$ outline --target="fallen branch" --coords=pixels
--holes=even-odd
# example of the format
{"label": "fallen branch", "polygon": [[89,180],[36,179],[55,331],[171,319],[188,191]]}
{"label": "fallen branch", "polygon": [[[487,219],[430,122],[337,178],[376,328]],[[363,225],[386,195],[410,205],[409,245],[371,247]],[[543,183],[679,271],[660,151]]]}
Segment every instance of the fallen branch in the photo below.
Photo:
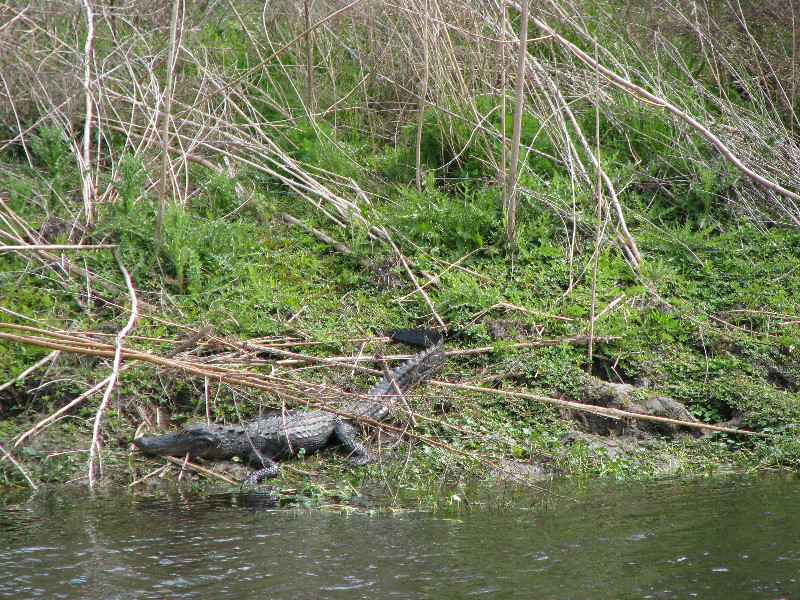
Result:
{"label": "fallen branch", "polygon": [[526,399],[570,409],[592,413],[611,418],[630,418],[665,423],[699,429],[705,429],[724,433],[748,435],[767,438],[772,438],[772,434],[732,428],[704,423],[687,421],[652,415],[646,415],[617,409],[581,403],[521,392],[488,388],[463,384],[458,384],[434,380],[430,380],[427,384],[448,388],[482,393],[506,397]]}

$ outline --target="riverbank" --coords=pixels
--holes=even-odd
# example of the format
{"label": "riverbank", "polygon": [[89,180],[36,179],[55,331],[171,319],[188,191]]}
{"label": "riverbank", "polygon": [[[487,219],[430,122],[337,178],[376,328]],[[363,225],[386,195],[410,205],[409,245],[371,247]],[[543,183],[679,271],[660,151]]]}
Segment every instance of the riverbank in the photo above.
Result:
{"label": "riverbank", "polygon": [[[408,398],[416,423],[399,411],[381,435],[364,438],[379,460],[351,470],[335,452],[293,461],[276,483],[289,488],[306,479],[323,488],[383,480],[416,487],[446,478],[516,478],[533,483],[564,476],[641,477],[763,469],[796,470],[800,459],[800,217],[792,188],[800,155],[791,82],[790,21],[783,15],[744,14],[748,38],[735,34],[727,12],[708,14],[689,32],[681,5],[628,6],[627,13],[564,0],[539,7],[526,44],[519,44],[521,6],[486,12],[484,5],[447,6],[438,17],[376,1],[343,7],[322,3],[302,17],[291,3],[273,3],[267,19],[260,4],[189,6],[175,21],[167,4],[146,15],[115,5],[75,20],[71,5],[31,9],[9,21],[9,32],[26,41],[0,60],[11,93],[0,103],[0,239],[0,389],[0,482],[9,487],[72,481],[106,483],[204,478],[131,451],[134,436],[167,432],[189,421],[240,423],[270,410],[336,402],[369,386],[384,370],[380,355],[395,365],[410,349],[389,345],[382,332],[399,327],[435,327],[445,334],[448,360],[443,372]],[[51,49],[53,39],[89,40],[58,52]],[[782,83],[777,88],[753,75],[766,71]],[[754,43],[772,53],[753,57]]]}

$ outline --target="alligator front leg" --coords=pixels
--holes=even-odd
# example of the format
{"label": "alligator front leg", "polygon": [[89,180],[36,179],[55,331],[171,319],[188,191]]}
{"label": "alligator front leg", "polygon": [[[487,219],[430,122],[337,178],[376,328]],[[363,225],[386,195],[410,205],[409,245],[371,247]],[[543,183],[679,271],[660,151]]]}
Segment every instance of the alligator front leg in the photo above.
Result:
{"label": "alligator front leg", "polygon": [[351,456],[347,464],[350,466],[358,466],[363,465],[370,461],[370,457],[364,446],[355,439],[358,432],[357,428],[349,423],[339,421],[334,428],[332,437],[341,444],[344,448],[350,452]]}
{"label": "alligator front leg", "polygon": [[257,469],[251,473],[248,477],[243,480],[243,485],[259,484],[263,479],[275,478],[279,473],[279,468],[276,462],[256,451],[252,449],[244,458],[247,463]]}

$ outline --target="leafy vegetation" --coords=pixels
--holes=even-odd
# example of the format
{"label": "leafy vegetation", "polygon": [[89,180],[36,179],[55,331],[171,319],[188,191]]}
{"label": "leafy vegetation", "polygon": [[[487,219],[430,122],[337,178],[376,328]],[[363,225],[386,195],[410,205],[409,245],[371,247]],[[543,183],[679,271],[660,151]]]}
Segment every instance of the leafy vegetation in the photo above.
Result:
{"label": "leafy vegetation", "polygon": [[[75,19],[72,3],[34,4],[8,27],[29,42],[0,57],[0,71],[11,91],[0,103],[0,239],[4,245],[101,245],[95,250],[31,248],[0,253],[0,309],[5,323],[65,332],[95,332],[91,340],[110,342],[129,318],[131,299],[120,265],[124,265],[141,304],[139,318],[124,345],[163,356],[193,332],[211,325],[213,334],[188,349],[196,359],[226,358],[248,339],[319,356],[355,355],[389,349],[355,342],[394,327],[447,325],[448,348],[475,352],[452,357],[441,379],[574,400],[580,374],[678,400],[700,421],[772,434],[768,439],[727,433],[640,442],[588,433],[554,408],[527,397],[512,398],[452,389],[426,389],[413,401],[421,419],[414,433],[447,444],[448,449],[420,442],[386,451],[380,463],[353,472],[326,457],[307,459],[298,467],[356,487],[369,476],[421,487],[438,478],[498,473],[512,463],[526,472],[624,477],[756,468],[795,468],[800,457],[800,215],[795,172],[800,157],[789,13],[778,7],[739,15],[750,37],[735,32],[730,15],[687,3],[545,3],[536,18],[554,32],[527,44],[525,107],[520,126],[519,214],[512,244],[506,240],[504,190],[510,145],[519,12],[510,7],[505,17],[472,2],[445,4],[428,22],[439,34],[424,38],[422,9],[370,2],[343,12],[297,41],[306,24],[291,3],[276,2],[262,25],[260,4],[186,6],[174,79],[165,172],[162,134],[170,7],[166,3],[143,15],[124,5]],[[101,392],[84,400],[47,428],[14,447],[22,433],[110,374],[110,358],[63,354],[26,373],[50,351],[4,338],[0,342],[0,403],[0,443],[19,463],[2,462],[0,479],[6,486],[84,477],[94,421],[98,418],[106,478],[137,479],[152,465],[126,448],[143,422],[150,430],[200,418],[238,422],[282,401],[268,393],[138,364],[121,373],[107,408],[99,412]],[[749,170],[789,190],[770,189],[733,165],[697,126],[603,79],[575,48],[680,110],[715,135]],[[370,381],[347,372],[283,365],[252,351],[235,359],[278,376],[351,390]],[[90,17],[94,27],[88,164],[85,145],[84,45]],[[606,176],[598,223],[595,152]],[[341,6],[318,2],[313,17],[319,23]],[[307,476],[283,470],[282,483],[297,487]],[[595,315],[591,359],[585,340]],[[686,24],[688,11],[712,11]]]}

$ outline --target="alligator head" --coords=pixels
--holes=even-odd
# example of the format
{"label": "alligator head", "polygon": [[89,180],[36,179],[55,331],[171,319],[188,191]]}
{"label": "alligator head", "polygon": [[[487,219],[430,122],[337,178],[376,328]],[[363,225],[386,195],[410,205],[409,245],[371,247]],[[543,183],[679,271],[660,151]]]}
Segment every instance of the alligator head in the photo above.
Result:
{"label": "alligator head", "polygon": [[182,457],[188,454],[194,456],[202,457],[210,450],[220,445],[220,438],[202,425],[190,425],[182,427],[173,433],[159,436],[139,437],[132,442],[141,450],[158,455]]}

